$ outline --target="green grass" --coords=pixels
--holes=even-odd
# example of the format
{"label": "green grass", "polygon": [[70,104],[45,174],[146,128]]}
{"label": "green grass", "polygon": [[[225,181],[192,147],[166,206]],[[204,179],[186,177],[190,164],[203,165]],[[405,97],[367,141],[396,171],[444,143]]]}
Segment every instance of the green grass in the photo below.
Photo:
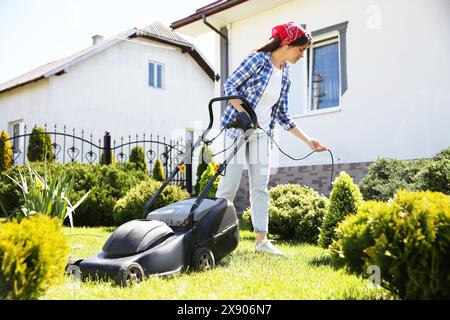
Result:
{"label": "green grass", "polygon": [[[254,253],[254,237],[247,225],[241,229],[241,240],[237,249],[231,254],[218,263],[215,269],[204,272],[187,272],[168,277],[150,277],[143,282],[130,288],[122,288],[109,281],[80,281],[69,277],[61,286],[51,288],[41,299],[195,299],[227,299],[231,300],[254,299],[286,299],[290,300],[331,299],[392,299],[389,293],[383,289],[371,289],[366,279],[347,273],[342,269],[334,269],[331,265],[325,249],[315,246],[277,241],[276,245],[287,254],[286,258]],[[72,258],[85,258],[98,253],[112,230],[107,228],[67,228],[66,232],[72,248]]]}

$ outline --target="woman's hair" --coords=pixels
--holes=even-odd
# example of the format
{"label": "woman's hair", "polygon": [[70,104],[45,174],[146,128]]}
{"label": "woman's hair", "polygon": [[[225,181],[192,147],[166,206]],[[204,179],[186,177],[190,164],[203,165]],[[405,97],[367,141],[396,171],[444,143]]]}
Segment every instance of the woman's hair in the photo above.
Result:
{"label": "woman's hair", "polygon": [[[270,42],[258,49],[256,50],[259,52],[272,52],[279,48],[280,46],[281,40],[278,35]],[[312,43],[312,39],[310,34],[306,33],[301,36],[289,44],[291,46],[300,46],[309,45]]]}

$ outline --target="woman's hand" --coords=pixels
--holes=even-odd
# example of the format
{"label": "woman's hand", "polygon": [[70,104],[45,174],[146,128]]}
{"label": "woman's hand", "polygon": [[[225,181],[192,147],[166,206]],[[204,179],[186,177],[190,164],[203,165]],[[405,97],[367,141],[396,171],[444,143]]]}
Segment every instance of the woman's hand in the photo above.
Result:
{"label": "woman's hand", "polygon": [[308,145],[311,149],[316,151],[319,152],[327,151],[327,148],[324,146],[318,141],[314,139],[309,139],[309,141],[307,143]]}

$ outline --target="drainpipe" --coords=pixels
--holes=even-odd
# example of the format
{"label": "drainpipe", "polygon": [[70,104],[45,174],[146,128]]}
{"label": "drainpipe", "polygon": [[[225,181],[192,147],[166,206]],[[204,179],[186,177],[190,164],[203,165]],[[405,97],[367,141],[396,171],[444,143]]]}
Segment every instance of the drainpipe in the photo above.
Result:
{"label": "drainpipe", "polygon": [[[224,27],[219,31],[206,20],[206,15],[202,15],[204,25],[206,25],[220,36],[220,88],[221,96],[225,95],[224,94],[223,88],[226,81],[228,77],[229,63],[228,46],[229,48],[228,31],[226,27]],[[222,115],[228,103],[224,100],[221,104],[221,113]]]}

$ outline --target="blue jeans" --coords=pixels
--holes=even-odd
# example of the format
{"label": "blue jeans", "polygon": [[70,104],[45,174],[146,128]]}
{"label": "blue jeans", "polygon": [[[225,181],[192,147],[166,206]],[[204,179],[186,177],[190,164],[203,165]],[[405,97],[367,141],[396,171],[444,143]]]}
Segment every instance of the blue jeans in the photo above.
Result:
{"label": "blue jeans", "polygon": [[[270,199],[268,189],[268,184],[270,176],[271,142],[266,133],[255,131],[241,147],[238,152],[226,168],[225,175],[220,177],[216,197],[228,199],[232,203],[240,184],[242,172],[245,162],[248,166],[251,214],[253,227],[255,232],[268,232],[268,212]],[[226,147],[230,146],[235,141],[227,136],[226,141]],[[233,148],[231,148],[226,152],[230,153]]]}

